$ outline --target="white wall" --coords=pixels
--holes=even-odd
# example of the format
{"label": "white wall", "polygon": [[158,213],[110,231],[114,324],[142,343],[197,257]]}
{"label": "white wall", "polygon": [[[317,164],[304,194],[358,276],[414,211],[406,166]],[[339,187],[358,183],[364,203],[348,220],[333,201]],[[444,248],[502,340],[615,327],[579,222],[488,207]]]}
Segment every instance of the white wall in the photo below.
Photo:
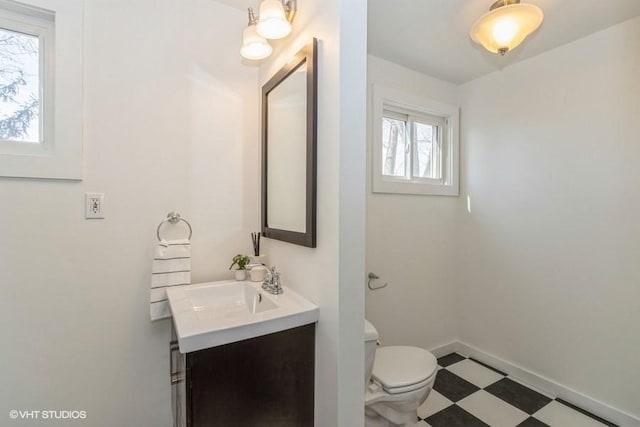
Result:
{"label": "white wall", "polygon": [[[132,426],[171,427],[168,349],[169,321],[150,323],[148,300],[151,260],[154,249],[156,226],[170,210],[179,210],[193,225],[193,282],[230,277],[228,265],[233,254],[250,250],[249,232],[259,228],[259,206],[258,69],[241,65],[238,51],[247,13],[207,0],[94,0],[85,2],[85,179],[81,182],[11,179],[0,179],[0,240],[0,320],[3,341],[0,371],[0,424],[8,425],[8,410],[87,410],[87,421],[80,424],[95,427]],[[84,191],[105,192],[106,220],[83,220]],[[15,421],[16,426],[41,425],[38,421]],[[70,425],[63,421],[50,425]]]}
{"label": "white wall", "polygon": [[[462,86],[462,195],[458,205],[458,305],[456,313],[460,320],[461,340],[636,416],[640,416],[640,371],[637,366],[640,346],[639,324],[640,278],[640,173],[638,169],[640,124],[640,17],[623,23]],[[466,194],[471,198],[471,213],[466,213]]]}
{"label": "white wall", "polygon": [[[367,186],[367,232],[366,257],[367,271],[373,271],[381,277],[375,284],[389,283],[388,287],[375,291],[366,290],[366,316],[376,327],[384,345],[398,344],[414,345],[429,349],[454,341],[456,337],[456,314],[453,309],[454,283],[453,271],[455,255],[455,215],[458,201],[458,197],[426,196],[371,193],[371,143],[369,143]],[[430,77],[370,55],[368,59],[369,104],[371,108],[371,86],[375,84],[446,103],[456,105],[456,86]],[[371,140],[372,125],[369,113],[367,129],[369,142]]]}
{"label": "white wall", "polygon": [[282,273],[283,283],[320,305],[320,316],[317,332],[316,389],[316,425],[320,427],[363,425],[363,392],[362,387],[364,372],[363,336],[364,296],[364,225],[365,197],[364,193],[365,121],[366,97],[364,76],[366,72],[366,0],[308,0],[299,3],[293,34],[283,42],[276,42],[273,56],[260,67],[260,79],[263,84],[304,45],[314,37],[319,39],[318,76],[317,248],[311,249],[265,238],[264,247],[269,259]]}

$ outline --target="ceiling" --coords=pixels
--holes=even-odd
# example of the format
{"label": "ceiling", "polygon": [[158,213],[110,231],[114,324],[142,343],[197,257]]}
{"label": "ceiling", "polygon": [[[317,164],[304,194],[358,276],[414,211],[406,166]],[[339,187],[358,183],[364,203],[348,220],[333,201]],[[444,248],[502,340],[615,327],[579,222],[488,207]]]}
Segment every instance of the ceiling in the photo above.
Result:
{"label": "ceiling", "polygon": [[220,3],[225,4],[236,9],[242,10],[246,11],[248,7],[253,7],[257,15],[258,7],[259,9],[260,0],[214,0]]}
{"label": "ceiling", "polygon": [[[545,19],[538,31],[526,39],[523,44],[503,57],[488,52],[471,41],[468,32],[475,20],[487,12],[494,0],[368,0],[368,53],[442,80],[460,84],[591,34],[640,15],[640,0],[521,0],[541,7],[545,15]],[[261,0],[215,0],[243,11],[250,6],[257,10]],[[303,10],[306,0],[298,0],[298,8]]]}
{"label": "ceiling", "polygon": [[640,15],[640,0],[522,0],[540,7],[546,16],[538,31],[525,40],[523,44],[503,57],[488,52],[471,41],[468,32],[475,20],[488,11],[494,0],[368,0],[368,53],[431,76],[457,84],[463,83],[611,26]]}

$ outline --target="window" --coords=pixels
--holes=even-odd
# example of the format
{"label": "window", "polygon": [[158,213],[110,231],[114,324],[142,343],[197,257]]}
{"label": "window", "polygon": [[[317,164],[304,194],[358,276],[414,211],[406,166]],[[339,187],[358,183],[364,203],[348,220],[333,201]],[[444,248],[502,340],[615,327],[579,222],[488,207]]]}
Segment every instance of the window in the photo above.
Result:
{"label": "window", "polygon": [[40,43],[38,35],[19,32],[8,29],[9,25],[0,20],[0,140],[5,141],[40,143],[43,139],[40,133],[42,116],[41,109],[41,89],[40,72],[41,66]]}
{"label": "window", "polygon": [[405,113],[398,108],[383,110],[382,127],[382,176],[404,180],[433,180],[435,184],[442,182],[442,133],[446,121],[439,117]]}
{"label": "window", "polygon": [[82,0],[23,0],[19,2],[0,0],[0,176],[44,178],[80,179],[82,170],[81,158],[82,128]]}
{"label": "window", "polygon": [[54,14],[41,11],[37,12],[23,6],[6,7],[0,1],[0,147],[3,153],[23,154],[41,154],[50,148],[53,138],[53,121],[54,95],[54,79],[52,62],[54,53],[52,48],[54,39]]}
{"label": "window", "polygon": [[383,193],[427,194],[442,195],[458,195],[457,155],[458,143],[457,139],[458,111],[456,107],[449,106],[376,86],[374,90],[373,138],[374,140],[373,191]]}

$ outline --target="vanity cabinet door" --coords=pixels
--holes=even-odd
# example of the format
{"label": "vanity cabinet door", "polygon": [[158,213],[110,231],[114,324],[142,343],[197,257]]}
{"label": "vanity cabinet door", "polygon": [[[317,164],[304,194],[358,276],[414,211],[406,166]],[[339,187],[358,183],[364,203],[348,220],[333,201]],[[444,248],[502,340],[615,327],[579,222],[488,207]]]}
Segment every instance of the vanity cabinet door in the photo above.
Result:
{"label": "vanity cabinet door", "polygon": [[315,324],[300,327],[268,335],[187,354],[187,418],[189,427],[312,427],[314,423],[314,380]]}

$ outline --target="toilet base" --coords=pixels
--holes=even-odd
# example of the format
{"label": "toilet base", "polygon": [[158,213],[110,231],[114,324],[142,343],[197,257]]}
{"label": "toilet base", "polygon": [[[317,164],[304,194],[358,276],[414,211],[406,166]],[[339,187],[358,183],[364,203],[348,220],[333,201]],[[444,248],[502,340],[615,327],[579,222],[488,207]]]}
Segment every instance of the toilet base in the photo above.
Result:
{"label": "toilet base", "polygon": [[384,418],[369,408],[365,407],[365,427],[414,427],[417,422],[418,422],[417,411],[411,413],[407,413],[403,420],[397,420],[402,421],[400,424],[396,424]]}

